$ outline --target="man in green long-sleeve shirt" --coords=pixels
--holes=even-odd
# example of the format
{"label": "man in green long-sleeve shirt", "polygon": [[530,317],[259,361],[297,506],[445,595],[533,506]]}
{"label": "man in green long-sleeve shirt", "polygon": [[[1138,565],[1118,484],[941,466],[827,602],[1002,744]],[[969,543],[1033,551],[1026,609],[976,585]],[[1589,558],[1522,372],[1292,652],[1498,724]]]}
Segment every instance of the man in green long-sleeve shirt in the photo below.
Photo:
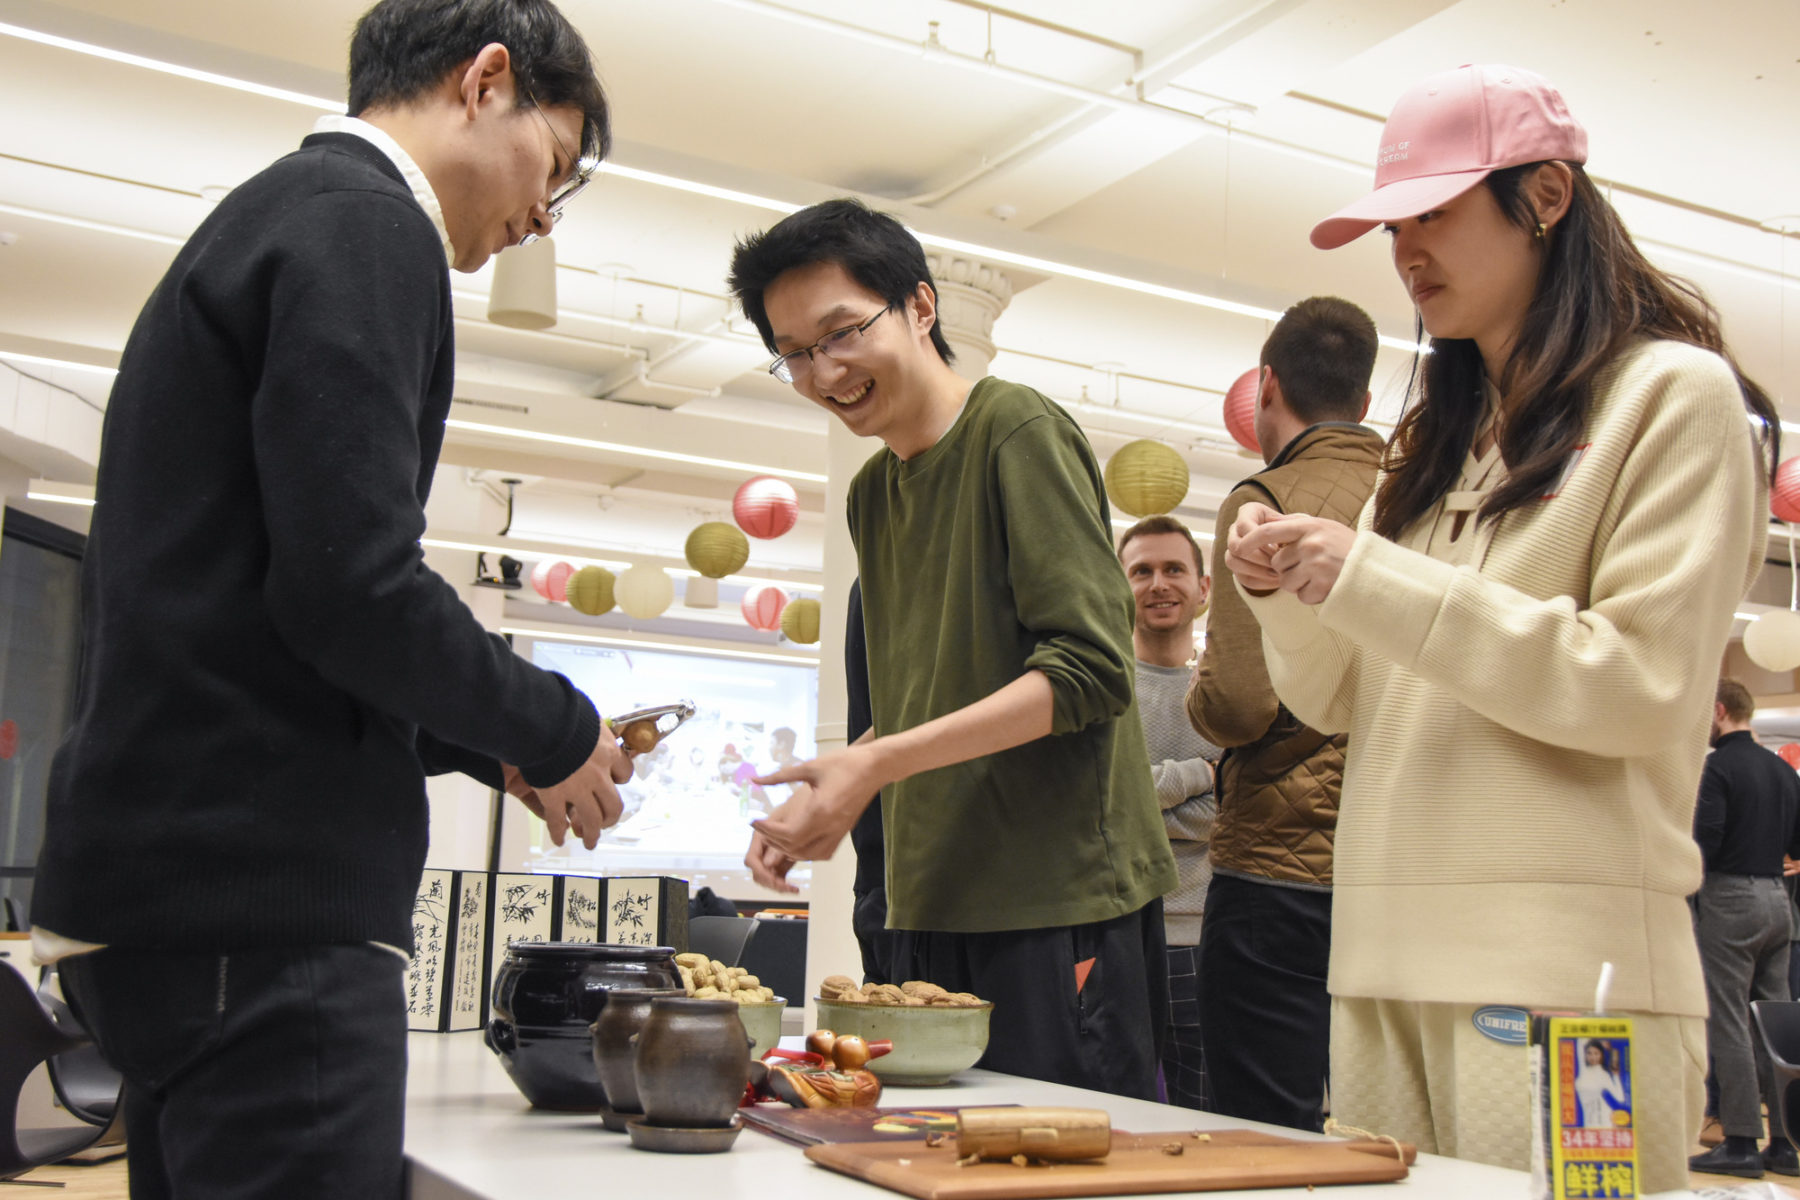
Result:
{"label": "man in green long-sleeve shirt", "polygon": [[789,768],[763,780],[804,785],[756,830],[746,861],[760,882],[779,889],[796,860],[828,857],[878,792],[883,797],[890,927],[898,931],[896,972],[995,1001],[985,1067],[1127,1095],[1153,1097],[1166,984],[1160,897],[1176,882],[1133,698],[1132,595],[1110,547],[1108,508],[1093,451],[1072,419],[1038,392],[989,377],[972,386],[950,367],[929,270],[917,241],[894,219],[842,199],[807,208],[737,246],[731,287],[777,358],[770,371],[859,433],[887,444],[852,481],[847,509],[862,585],[874,730],[843,753]]}

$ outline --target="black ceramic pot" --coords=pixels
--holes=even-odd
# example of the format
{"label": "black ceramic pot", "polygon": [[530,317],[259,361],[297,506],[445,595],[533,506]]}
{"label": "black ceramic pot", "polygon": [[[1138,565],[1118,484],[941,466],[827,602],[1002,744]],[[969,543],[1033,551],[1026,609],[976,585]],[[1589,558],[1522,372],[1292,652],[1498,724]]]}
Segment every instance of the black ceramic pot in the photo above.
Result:
{"label": "black ceramic pot", "polygon": [[637,1035],[650,1015],[653,1001],[686,997],[684,988],[621,991],[612,995],[592,1028],[591,1045],[591,1063],[603,1085],[608,1105],[614,1112],[634,1115],[642,1111],[634,1073]]}
{"label": "black ceramic pot", "polygon": [[751,1041],[740,1020],[737,1004],[733,1001],[682,997],[655,998],[638,1037],[633,1069],[638,1095],[647,1120],[654,1125],[690,1129],[729,1126],[744,1094],[749,1075]]}
{"label": "black ceramic pot", "polygon": [[679,987],[680,981],[671,948],[577,943],[512,943],[496,977],[486,1039],[521,1092],[535,1107],[592,1112],[604,1106],[607,1100],[594,1069],[589,1029],[611,992]]}

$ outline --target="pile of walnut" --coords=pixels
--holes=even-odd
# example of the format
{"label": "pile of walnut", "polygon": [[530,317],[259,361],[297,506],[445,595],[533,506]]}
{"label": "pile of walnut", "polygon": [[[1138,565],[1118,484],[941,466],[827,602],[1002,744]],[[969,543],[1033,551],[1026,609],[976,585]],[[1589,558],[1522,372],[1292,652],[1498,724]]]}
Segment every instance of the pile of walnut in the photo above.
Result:
{"label": "pile of walnut", "polygon": [[705,954],[685,953],[674,956],[684,986],[689,995],[696,998],[729,999],[741,1004],[774,1003],[775,997],[773,989],[762,985],[760,979],[741,967],[729,967],[719,960],[710,960]]}
{"label": "pile of walnut", "polygon": [[840,1003],[860,1003],[897,1006],[972,1007],[987,1003],[979,997],[967,992],[950,992],[938,985],[922,981],[909,981],[897,986],[890,984],[867,984],[859,986],[845,975],[834,975],[826,978],[820,985],[819,998]]}

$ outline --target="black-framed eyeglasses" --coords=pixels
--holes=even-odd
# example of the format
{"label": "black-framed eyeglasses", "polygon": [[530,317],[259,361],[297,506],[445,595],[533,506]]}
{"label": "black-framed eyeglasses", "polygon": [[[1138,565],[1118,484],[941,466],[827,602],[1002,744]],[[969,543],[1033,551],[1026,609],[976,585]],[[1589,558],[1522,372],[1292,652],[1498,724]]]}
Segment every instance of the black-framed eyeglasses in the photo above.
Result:
{"label": "black-framed eyeglasses", "polygon": [[[557,146],[574,166],[570,178],[553,192],[546,205],[552,227],[560,221],[566,206],[588,186],[598,172],[599,162],[598,158],[577,158],[570,153],[532,93],[527,90],[526,94]],[[528,232],[520,238],[519,245],[530,245],[541,236],[534,232]]]}
{"label": "black-framed eyeglasses", "polygon": [[853,350],[860,338],[883,316],[896,306],[889,305],[859,324],[847,326],[828,333],[812,344],[777,357],[767,368],[770,374],[784,383],[793,383],[796,375],[810,372],[813,354],[818,351],[840,362],[842,355]]}

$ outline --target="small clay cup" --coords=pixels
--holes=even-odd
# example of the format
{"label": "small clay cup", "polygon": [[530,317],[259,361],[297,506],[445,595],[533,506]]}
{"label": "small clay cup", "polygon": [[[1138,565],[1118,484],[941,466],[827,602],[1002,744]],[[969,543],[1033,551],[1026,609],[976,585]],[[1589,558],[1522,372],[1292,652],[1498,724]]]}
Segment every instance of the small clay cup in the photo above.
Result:
{"label": "small clay cup", "polygon": [[591,1055],[609,1107],[616,1113],[634,1115],[642,1112],[634,1071],[635,1038],[650,1015],[653,1000],[686,997],[684,988],[667,989],[623,989],[610,993],[591,1029]]}
{"label": "small clay cup", "polygon": [[655,997],[637,1040],[634,1071],[637,1093],[647,1122],[656,1126],[689,1129],[729,1126],[744,1095],[749,1076],[751,1041],[740,1019],[737,1003],[727,1000],[689,998],[685,997]]}

